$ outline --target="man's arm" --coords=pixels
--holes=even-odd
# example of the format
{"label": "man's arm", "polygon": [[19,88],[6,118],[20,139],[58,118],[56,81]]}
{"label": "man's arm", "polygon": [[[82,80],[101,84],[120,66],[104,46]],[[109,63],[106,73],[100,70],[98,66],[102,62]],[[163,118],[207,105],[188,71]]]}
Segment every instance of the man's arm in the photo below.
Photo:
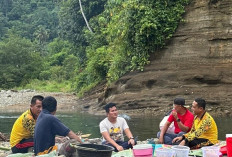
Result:
{"label": "man's arm", "polygon": [[178,122],[179,117],[178,119],[177,112],[176,111],[172,111],[172,114],[175,119],[177,123],[179,128],[184,132],[188,132],[189,131],[189,127],[183,124],[180,120]]}
{"label": "man's arm", "polygon": [[168,121],[167,121],[161,130],[159,141],[159,143],[163,144],[164,142],[164,135],[169,127],[171,123]]}
{"label": "man's arm", "polygon": [[33,138],[34,134],[34,130],[36,122],[30,115],[25,115],[27,116],[23,117],[22,122],[23,127],[30,132],[30,133]]}
{"label": "man's arm", "polygon": [[129,140],[128,143],[132,145],[133,147],[135,144],[135,142],[132,134],[129,128],[126,128],[124,131]]}
{"label": "man's arm", "polygon": [[178,136],[180,137],[175,137],[172,142],[173,143],[182,141],[181,142],[181,144],[183,140],[184,142],[183,137],[184,136]]}
{"label": "man's arm", "polygon": [[113,145],[118,151],[120,151],[124,150],[122,146],[118,145],[110,136],[108,132],[106,131],[107,132],[102,132],[102,135],[106,141]]}
{"label": "man's arm", "polygon": [[178,122],[177,120],[177,123],[180,129],[184,132],[188,132],[189,131],[189,127],[184,125],[181,121]]}
{"label": "man's arm", "polygon": [[70,130],[67,136],[72,139],[74,139],[81,143],[82,144],[83,143],[79,137],[72,131]]}
{"label": "man's arm", "polygon": [[203,121],[201,125],[198,129],[196,129],[193,127],[191,131],[188,133],[184,135],[187,141],[191,141],[195,138],[197,138],[202,135],[202,134],[206,132],[211,128],[211,124],[212,124],[211,120],[209,117],[204,120]]}

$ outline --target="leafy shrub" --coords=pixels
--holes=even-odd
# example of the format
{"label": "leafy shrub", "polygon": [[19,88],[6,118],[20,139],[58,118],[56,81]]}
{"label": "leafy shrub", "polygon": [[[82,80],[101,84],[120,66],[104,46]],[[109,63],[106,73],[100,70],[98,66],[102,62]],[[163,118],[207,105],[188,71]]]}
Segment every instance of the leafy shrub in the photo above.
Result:
{"label": "leafy shrub", "polygon": [[105,9],[102,13],[95,17],[91,18],[90,25],[93,29],[94,33],[90,33],[89,31],[84,31],[86,40],[88,44],[86,48],[87,59],[87,63],[85,68],[85,72],[77,76],[79,83],[77,83],[76,90],[80,89],[100,80],[106,79],[111,82],[116,80],[129,71],[138,70],[142,71],[145,65],[149,63],[148,59],[151,53],[155,53],[157,49],[162,48],[172,36],[182,18],[181,16],[184,12],[184,6],[188,4],[188,0],[144,0],[108,0],[105,6]]}

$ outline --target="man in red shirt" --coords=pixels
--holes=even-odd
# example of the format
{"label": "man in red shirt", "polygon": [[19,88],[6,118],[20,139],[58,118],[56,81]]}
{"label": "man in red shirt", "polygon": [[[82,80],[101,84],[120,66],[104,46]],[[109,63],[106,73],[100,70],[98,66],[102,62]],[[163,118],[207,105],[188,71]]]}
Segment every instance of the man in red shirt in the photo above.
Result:
{"label": "man in red shirt", "polygon": [[[173,106],[174,108],[167,121],[164,126],[161,130],[162,131],[158,132],[157,136],[159,140],[159,143],[172,145],[173,143],[172,144],[173,139],[186,133],[189,132],[192,126],[194,118],[194,116],[185,106],[185,99],[181,98],[175,98]],[[174,134],[166,133],[168,128],[172,122],[174,122],[175,130],[174,129]]]}

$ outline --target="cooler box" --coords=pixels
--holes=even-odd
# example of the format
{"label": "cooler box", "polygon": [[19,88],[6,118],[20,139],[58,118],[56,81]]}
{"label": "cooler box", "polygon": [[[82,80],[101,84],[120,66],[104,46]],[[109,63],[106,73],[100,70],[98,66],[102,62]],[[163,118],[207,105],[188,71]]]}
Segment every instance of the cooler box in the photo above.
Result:
{"label": "cooler box", "polygon": [[232,134],[226,134],[226,143],[227,151],[227,155],[228,157],[232,157]]}
{"label": "cooler box", "polygon": [[139,144],[141,145],[137,145],[133,146],[133,153],[134,157],[152,157],[153,155],[153,148],[151,144]]}

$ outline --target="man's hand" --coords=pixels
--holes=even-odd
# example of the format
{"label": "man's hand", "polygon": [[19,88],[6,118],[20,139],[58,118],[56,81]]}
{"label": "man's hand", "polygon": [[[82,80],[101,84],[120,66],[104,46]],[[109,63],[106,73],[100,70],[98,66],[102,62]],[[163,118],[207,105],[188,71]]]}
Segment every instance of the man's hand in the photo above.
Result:
{"label": "man's hand", "polygon": [[185,146],[185,140],[182,140],[182,141],[179,145]]}
{"label": "man's hand", "polygon": [[160,144],[164,144],[164,138],[160,137],[158,141]]}
{"label": "man's hand", "polygon": [[173,139],[172,143],[178,142],[182,140],[184,138],[181,136],[179,137],[177,137]]}
{"label": "man's hand", "polygon": [[122,146],[119,145],[115,148],[119,151],[120,151],[124,150]]}
{"label": "man's hand", "polygon": [[59,143],[63,143],[67,141],[69,138],[67,137],[60,137],[56,136],[55,138],[55,142]]}
{"label": "man's hand", "polygon": [[177,120],[178,118],[177,113],[174,109],[172,112],[173,117]]}
{"label": "man's hand", "polygon": [[134,139],[130,139],[128,142],[129,145],[130,143],[133,147],[135,144],[135,143]]}

